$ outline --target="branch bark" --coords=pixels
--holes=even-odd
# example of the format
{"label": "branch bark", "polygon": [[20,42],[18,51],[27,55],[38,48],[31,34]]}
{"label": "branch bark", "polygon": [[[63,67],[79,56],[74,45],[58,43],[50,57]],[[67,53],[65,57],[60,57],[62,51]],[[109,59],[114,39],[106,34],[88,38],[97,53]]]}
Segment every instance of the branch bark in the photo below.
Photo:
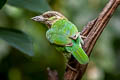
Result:
{"label": "branch bark", "polygon": [[[86,43],[82,46],[85,51],[89,57],[91,54],[91,52],[97,40],[103,31],[110,19],[112,15],[115,11],[119,5],[120,4],[120,0],[109,0],[109,1],[104,8],[97,18],[89,22],[84,28],[81,33],[81,35],[85,36],[88,38],[84,39],[84,43]],[[86,70],[88,64],[84,65],[79,64],[73,57],[69,60],[68,65],[69,63],[69,65],[77,70],[77,72],[73,71],[68,67],[66,68],[65,77],[64,75],[65,80],[80,80],[84,74]]]}

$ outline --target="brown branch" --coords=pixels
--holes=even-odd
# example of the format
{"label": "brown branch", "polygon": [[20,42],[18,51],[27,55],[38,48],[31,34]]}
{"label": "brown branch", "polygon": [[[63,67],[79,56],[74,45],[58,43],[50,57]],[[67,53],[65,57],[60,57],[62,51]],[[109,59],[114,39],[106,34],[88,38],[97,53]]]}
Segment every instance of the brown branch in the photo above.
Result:
{"label": "brown branch", "polygon": [[[96,19],[95,19],[87,24],[87,26],[84,26],[86,27],[82,30],[81,35],[88,37],[85,39],[84,38],[85,45],[84,43],[83,48],[88,55],[90,56],[92,50],[97,40],[103,31],[110,19],[112,15],[119,5],[120,4],[120,0],[109,0],[109,1],[103,10]],[[69,60],[68,64],[69,62],[69,65],[77,70],[77,72],[73,71],[69,68],[67,66],[66,71],[64,78],[65,76],[65,80],[80,80],[84,74],[86,70],[88,64],[84,65],[79,64],[73,57]]]}

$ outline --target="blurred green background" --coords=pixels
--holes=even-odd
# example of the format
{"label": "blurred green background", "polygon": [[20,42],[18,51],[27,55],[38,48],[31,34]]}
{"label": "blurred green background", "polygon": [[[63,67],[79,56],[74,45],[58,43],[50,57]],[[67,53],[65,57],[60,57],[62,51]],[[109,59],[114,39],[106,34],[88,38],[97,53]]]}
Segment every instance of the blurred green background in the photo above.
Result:
{"label": "blurred green background", "polygon": [[[46,11],[51,10],[55,10],[60,12],[63,14],[72,22],[78,27],[79,31],[81,31],[83,27],[84,26],[90,21],[97,17],[105,5],[108,1],[109,0],[7,0],[6,4],[3,7],[0,11],[0,27],[15,29],[23,31],[29,35],[35,41],[33,44],[34,46],[35,56],[31,57],[12,47],[6,42],[4,40],[0,39],[0,80],[47,80],[48,76],[47,73],[46,68],[49,67],[53,70],[55,70],[58,72],[60,80],[64,79],[63,78],[65,68],[64,59],[63,55],[57,52],[54,47],[52,47],[46,39],[45,34],[45,33],[47,29],[45,25],[32,21],[30,18],[41,14]],[[107,26],[101,36],[97,42],[90,58],[90,61],[86,72],[82,80],[120,80],[120,28],[120,8],[118,8]]]}

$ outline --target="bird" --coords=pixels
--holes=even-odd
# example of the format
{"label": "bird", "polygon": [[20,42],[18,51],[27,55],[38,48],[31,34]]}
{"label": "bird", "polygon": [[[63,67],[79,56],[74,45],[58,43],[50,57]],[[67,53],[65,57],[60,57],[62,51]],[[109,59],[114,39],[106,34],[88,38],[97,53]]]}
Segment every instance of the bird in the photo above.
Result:
{"label": "bird", "polygon": [[83,51],[82,45],[84,45],[84,41],[82,39],[80,33],[75,25],[71,22],[64,16],[59,12],[55,11],[48,11],[46,12],[41,15],[33,17],[31,19],[37,22],[39,22],[45,24],[47,24],[45,25],[49,28],[48,29],[46,32],[46,37],[48,41],[49,41],[51,45],[54,45],[56,49],[64,55],[67,62],[70,59],[71,55],[81,64],[87,64],[89,62],[89,58],[88,57],[84,50]]}

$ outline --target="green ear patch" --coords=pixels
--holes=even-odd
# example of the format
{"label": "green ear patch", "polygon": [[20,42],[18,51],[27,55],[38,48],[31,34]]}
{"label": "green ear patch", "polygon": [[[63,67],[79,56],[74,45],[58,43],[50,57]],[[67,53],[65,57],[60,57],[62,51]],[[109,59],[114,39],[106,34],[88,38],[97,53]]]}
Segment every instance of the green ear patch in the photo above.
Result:
{"label": "green ear patch", "polygon": [[49,20],[53,20],[57,18],[54,16],[49,18],[47,19]]}

